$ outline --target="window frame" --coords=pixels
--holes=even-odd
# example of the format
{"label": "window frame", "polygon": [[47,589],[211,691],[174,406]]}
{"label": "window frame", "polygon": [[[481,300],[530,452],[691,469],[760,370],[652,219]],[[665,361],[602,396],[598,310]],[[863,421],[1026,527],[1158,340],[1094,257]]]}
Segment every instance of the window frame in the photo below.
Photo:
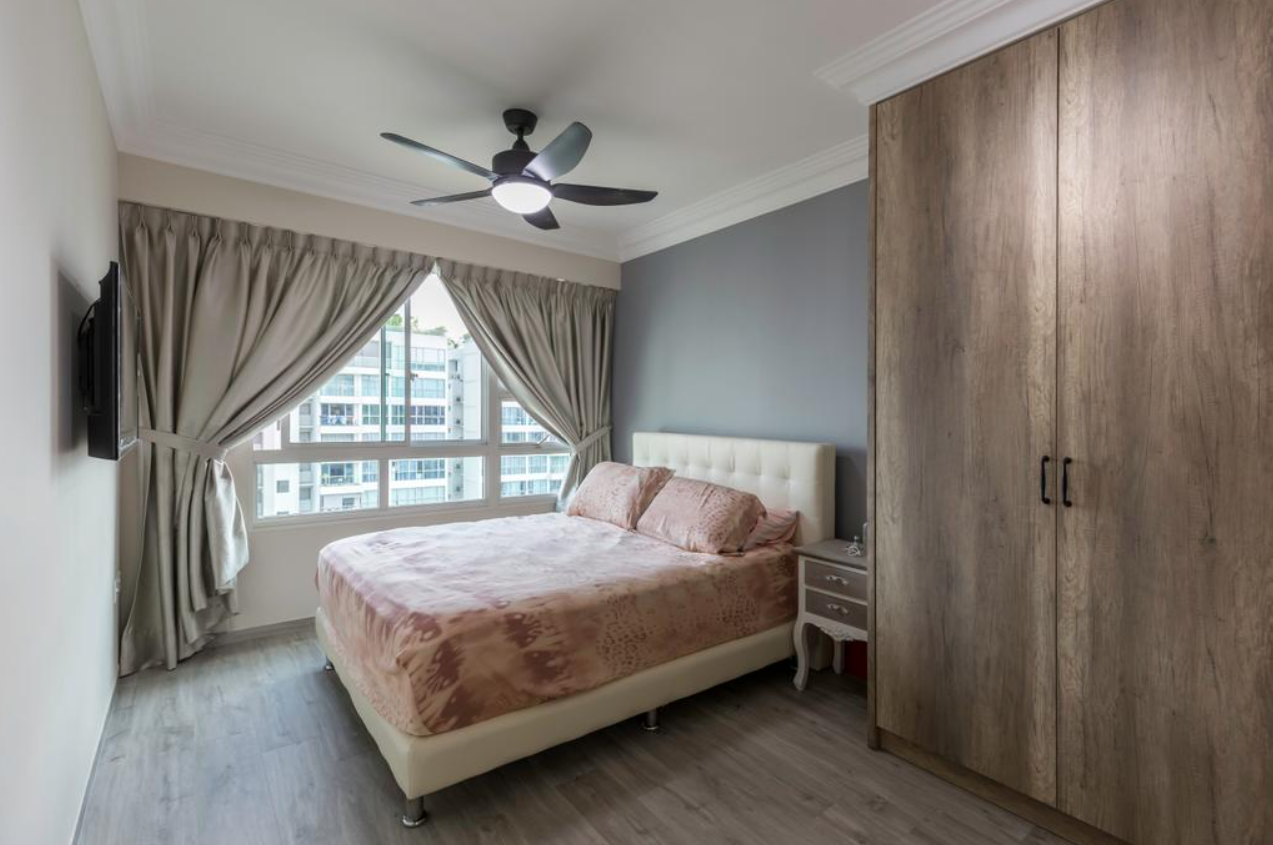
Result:
{"label": "window frame", "polygon": [[[389,396],[388,347],[385,325],[379,330],[380,376],[380,441],[291,443],[291,409],[280,421],[280,448],[271,450],[251,449],[251,465],[254,476],[259,466],[272,464],[377,462],[377,507],[348,510],[257,516],[257,484],[247,485],[253,500],[247,503],[249,525],[254,529],[307,525],[417,515],[437,515],[471,513],[515,505],[535,506],[556,501],[556,493],[502,497],[501,457],[519,455],[571,455],[568,447],[550,438],[530,442],[502,443],[502,410],[504,401],[518,402],[502,385],[485,359],[481,358],[484,400],[481,404],[480,438],[464,440],[411,440],[412,365],[410,348],[411,303],[409,298],[402,306],[406,356],[403,394],[404,422],[401,440],[386,440],[392,400],[400,397]],[[390,461],[432,459],[481,458],[483,462],[483,494],[481,498],[457,501],[391,506]],[[357,396],[351,402],[359,414],[365,397]],[[321,417],[321,399],[316,417]],[[321,479],[321,467],[314,482]]]}

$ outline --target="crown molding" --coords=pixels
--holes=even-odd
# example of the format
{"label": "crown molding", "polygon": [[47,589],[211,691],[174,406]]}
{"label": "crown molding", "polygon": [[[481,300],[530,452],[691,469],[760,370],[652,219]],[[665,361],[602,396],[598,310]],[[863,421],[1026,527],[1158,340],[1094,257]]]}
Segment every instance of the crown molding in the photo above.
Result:
{"label": "crown molding", "polygon": [[447,193],[418,183],[394,179],[163,120],[155,105],[143,1],[139,0],[80,0],[81,12],[118,151],[237,178],[365,206],[610,261],[618,260],[616,235],[575,225],[543,233],[491,203],[481,200],[444,209],[422,209],[409,205],[411,200]]}
{"label": "crown molding", "polygon": [[619,240],[619,259],[627,261],[776,210],[826,192],[868,178],[869,137],[861,136],[799,161],[779,168],[679,209],[655,220],[621,233]]}
{"label": "crown molding", "polygon": [[117,138],[119,149],[123,152],[232,177],[386,211],[610,261],[618,260],[615,235],[574,225],[543,234],[497,206],[493,200],[479,200],[443,209],[420,208],[410,205],[411,200],[438,195],[444,192],[404,180],[399,180],[237,139],[156,120],[142,131]]}
{"label": "crown molding", "polygon": [[155,101],[144,0],[80,0],[81,12],[117,146],[121,152],[414,217],[605,260],[624,261],[735,224],[867,177],[867,138],[853,139],[794,163],[778,168],[617,235],[574,225],[549,233],[538,231],[489,202],[480,201],[438,209],[419,209],[408,204],[410,200],[445,193],[416,183],[399,180],[164,120]]}
{"label": "crown molding", "polygon": [[1105,0],[946,0],[940,4],[825,65],[815,72],[815,76],[838,89],[850,91],[863,105],[877,102],[930,78],[1074,15]]}
{"label": "crown molding", "polygon": [[112,130],[118,147],[121,139],[135,134],[136,128],[152,121],[154,113],[152,77],[147,46],[149,41],[141,0],[80,0],[80,10]]}

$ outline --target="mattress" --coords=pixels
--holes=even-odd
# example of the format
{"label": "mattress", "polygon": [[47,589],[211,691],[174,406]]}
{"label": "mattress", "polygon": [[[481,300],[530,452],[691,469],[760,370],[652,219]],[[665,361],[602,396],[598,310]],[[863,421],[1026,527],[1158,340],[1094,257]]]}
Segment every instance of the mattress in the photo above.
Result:
{"label": "mattress", "polygon": [[324,634],[361,693],[384,719],[405,733],[419,736],[442,733],[534,705],[582,692],[674,659],[789,622],[796,614],[795,555],[786,543],[731,556],[692,553],[600,521],[557,513],[386,531],[339,540],[320,551],[317,578]]}

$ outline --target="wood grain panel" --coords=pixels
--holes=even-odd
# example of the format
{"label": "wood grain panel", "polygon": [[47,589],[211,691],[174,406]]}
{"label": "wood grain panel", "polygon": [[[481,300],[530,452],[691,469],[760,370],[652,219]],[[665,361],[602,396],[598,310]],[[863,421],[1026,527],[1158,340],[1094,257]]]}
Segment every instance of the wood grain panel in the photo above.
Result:
{"label": "wood grain panel", "polygon": [[875,636],[876,717],[880,728],[1046,803],[1055,801],[1055,510],[1039,501],[1039,460],[1054,448],[1055,388],[1056,32],[1049,30],[879,104],[876,109],[875,458]]}
{"label": "wood grain panel", "polygon": [[[866,492],[867,526],[865,540],[868,560],[875,560],[876,510],[876,434],[877,428],[876,405],[876,251],[876,197],[878,152],[877,147],[877,106],[872,104],[869,113],[869,142],[868,159],[869,173],[868,200],[871,211],[868,223],[869,268],[868,341],[868,419]],[[880,749],[880,735],[878,726],[875,640],[876,636],[875,567],[871,566],[868,579],[867,708],[867,740],[869,748]]]}
{"label": "wood grain panel", "polygon": [[1131,841],[1156,845],[1250,845],[1273,842],[1273,315],[1273,4],[1266,0],[1117,0],[1064,24],[1061,37],[1060,250],[1061,441],[1063,453],[1072,455],[1073,507],[1062,514],[1059,542],[1060,606],[1059,802],[1063,810]]}
{"label": "wood grain panel", "polygon": [[821,591],[866,602],[868,598],[867,583],[869,575],[868,571],[826,565],[810,559],[805,560],[805,585]]}

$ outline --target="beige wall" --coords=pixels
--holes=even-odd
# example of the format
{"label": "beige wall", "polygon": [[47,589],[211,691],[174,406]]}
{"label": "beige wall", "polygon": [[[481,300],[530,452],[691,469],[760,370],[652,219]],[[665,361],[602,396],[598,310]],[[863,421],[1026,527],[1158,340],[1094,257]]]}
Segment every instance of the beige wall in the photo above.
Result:
{"label": "beige wall", "polygon": [[[482,510],[468,512],[468,516],[424,517],[417,515],[391,515],[375,518],[332,519],[320,524],[277,524],[259,528],[249,528],[250,563],[241,573],[238,580],[240,611],[226,626],[226,630],[241,630],[314,616],[317,600],[314,578],[318,553],[323,546],[342,537],[399,527],[435,524],[439,522],[552,512],[552,503],[512,503],[500,506],[498,511]],[[250,444],[233,451],[228,461],[245,514],[252,514],[251,494],[255,483]]]}
{"label": "beige wall", "polygon": [[[620,276],[619,264],[428,221],[121,153],[118,158],[120,199],[333,237],[617,288]],[[251,561],[238,580],[240,613],[226,625],[226,630],[240,630],[313,616],[315,605],[314,572],[318,550],[335,539],[375,530],[440,521],[411,515],[372,519],[334,520],[324,524],[276,525],[249,532]],[[237,449],[228,460],[246,513],[251,513],[250,494],[255,480],[248,447]],[[136,495],[123,499],[122,554],[139,554],[138,504]],[[470,513],[468,519],[549,511],[552,505],[516,504],[499,511]],[[122,467],[121,484],[135,488],[135,466],[127,461]]]}
{"label": "beige wall", "polygon": [[620,282],[620,264],[455,227],[404,214],[398,214],[121,153],[119,157],[119,191],[121,199],[370,244],[618,289]]}
{"label": "beige wall", "polygon": [[116,465],[87,457],[84,426],[74,386],[73,340],[78,322],[97,293],[96,283],[116,255],[115,150],[76,0],[5,0],[0,35],[0,276],[0,344],[7,409],[0,417],[0,442],[5,443],[4,479],[0,486],[0,776],[0,841],[8,845],[53,845],[70,842],[112,694],[115,676]]}

